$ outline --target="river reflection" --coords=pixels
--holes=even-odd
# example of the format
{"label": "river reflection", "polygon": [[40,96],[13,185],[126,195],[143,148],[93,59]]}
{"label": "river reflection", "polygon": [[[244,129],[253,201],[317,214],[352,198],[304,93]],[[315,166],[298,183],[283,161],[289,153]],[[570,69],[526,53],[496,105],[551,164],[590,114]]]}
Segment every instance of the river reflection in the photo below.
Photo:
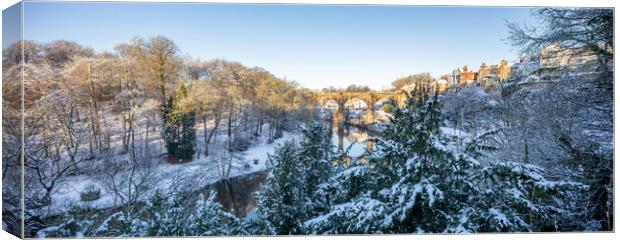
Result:
{"label": "river reflection", "polygon": [[254,193],[260,190],[267,177],[267,172],[263,171],[260,171],[244,175],[234,177],[224,180],[219,181],[206,187],[203,191],[205,195],[209,194],[211,190],[215,190],[217,193],[216,199],[226,210],[230,211],[234,214],[243,219],[251,212],[256,209],[257,205],[254,195]]}
{"label": "river reflection", "polygon": [[[243,219],[256,208],[256,203],[253,193],[260,190],[267,177],[267,172],[260,171],[244,175],[233,177],[226,180],[219,181],[206,187],[203,191],[207,195],[212,189],[217,192],[217,201],[222,204],[224,208],[232,212]],[[340,127],[334,127],[332,137],[332,142],[334,146],[334,150],[345,150],[349,148],[348,156],[351,158],[343,160],[347,163],[352,159],[356,159],[365,160],[364,155],[367,149],[373,149],[374,141],[367,139],[370,137],[379,136],[376,133],[362,128],[344,124],[340,124]]]}
{"label": "river reflection", "polygon": [[374,146],[374,141],[368,138],[379,136],[378,134],[363,128],[350,125],[346,124],[334,124],[333,132],[332,137],[332,142],[336,150],[349,150],[347,155],[352,158],[363,158],[367,150],[371,151]]}

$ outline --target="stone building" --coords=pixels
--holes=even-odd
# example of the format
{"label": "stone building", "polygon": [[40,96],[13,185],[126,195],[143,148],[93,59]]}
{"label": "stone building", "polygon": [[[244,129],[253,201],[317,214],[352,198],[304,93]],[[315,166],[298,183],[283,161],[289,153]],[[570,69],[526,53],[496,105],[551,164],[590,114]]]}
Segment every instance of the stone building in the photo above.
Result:
{"label": "stone building", "polygon": [[480,82],[484,79],[490,76],[491,74],[491,68],[484,63],[482,63],[478,71],[477,77],[477,81]]}
{"label": "stone building", "polygon": [[478,71],[476,72],[470,71],[467,65],[463,66],[462,70],[458,68],[452,71],[452,73],[448,79],[447,86],[453,86],[457,85],[461,87],[472,84],[474,84],[485,87],[490,87],[495,85],[499,83],[505,79],[510,75],[511,68],[506,60],[501,60],[500,64],[493,65],[489,66],[485,64],[487,63],[482,63]]}
{"label": "stone building", "polygon": [[491,68],[484,63],[482,63],[477,73],[476,79],[477,83],[483,86],[487,85],[490,81],[492,77],[491,72]]}
{"label": "stone building", "polygon": [[496,75],[499,82],[503,81],[511,75],[511,68],[507,60],[502,60],[501,59],[500,64],[497,68],[497,73]]}
{"label": "stone building", "polygon": [[450,86],[458,84],[460,80],[460,76],[461,72],[459,68],[453,70],[450,76],[448,83]]}
{"label": "stone building", "polygon": [[459,85],[462,86],[468,85],[474,83],[475,83],[476,73],[477,72],[471,72],[468,67],[467,65],[464,65],[462,72],[460,74],[459,81]]}
{"label": "stone building", "polygon": [[444,79],[440,79],[436,81],[437,90],[441,93],[446,91],[448,87],[448,80]]}

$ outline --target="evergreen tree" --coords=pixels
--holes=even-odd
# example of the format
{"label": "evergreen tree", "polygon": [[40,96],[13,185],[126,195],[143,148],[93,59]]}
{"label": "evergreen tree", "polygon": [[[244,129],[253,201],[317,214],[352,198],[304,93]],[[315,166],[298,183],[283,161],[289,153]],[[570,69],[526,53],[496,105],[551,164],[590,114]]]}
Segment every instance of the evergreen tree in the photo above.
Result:
{"label": "evergreen tree", "polygon": [[583,163],[580,170],[581,173],[577,176],[577,180],[581,183],[588,187],[581,192],[579,205],[583,207],[580,218],[586,220],[582,230],[590,231],[599,230],[613,230],[613,159],[612,152],[608,152],[600,150],[600,146],[592,142],[587,148],[577,150],[578,153],[574,157],[573,161],[579,162]]}
{"label": "evergreen tree", "polygon": [[274,155],[269,155],[270,161],[274,163],[268,175],[267,181],[260,192],[257,197],[258,206],[257,215],[257,219],[249,224],[262,229],[251,229],[249,233],[255,233],[261,231],[261,234],[276,234],[280,235],[303,234],[303,222],[307,217],[307,208],[305,200],[303,167],[301,163],[301,153],[299,144],[292,142],[286,142],[275,150]]}
{"label": "evergreen tree", "polygon": [[209,198],[205,199],[203,195],[200,195],[194,206],[186,204],[188,200],[182,197],[179,192],[165,193],[158,191],[146,201],[146,206],[134,215],[139,216],[145,220],[120,212],[114,214],[107,218],[96,230],[92,236],[128,237],[145,236],[216,236],[240,234],[244,232],[239,228],[240,224],[239,219],[231,213],[224,210],[221,204],[217,203],[214,198],[217,193],[211,192]]}
{"label": "evergreen tree", "polygon": [[76,205],[74,205],[65,213],[62,219],[62,224],[55,226],[46,228],[41,230],[37,233],[38,237],[53,237],[62,238],[73,237],[80,238],[90,236],[94,230],[95,226],[94,224],[96,219],[99,215],[94,209],[86,208]]}
{"label": "evergreen tree", "polygon": [[143,237],[147,235],[147,223],[141,219],[136,216],[139,214],[131,214],[123,212],[118,212],[113,214],[103,221],[100,225],[96,230],[92,236],[101,237]]}
{"label": "evergreen tree", "polygon": [[146,230],[148,236],[187,236],[191,234],[188,224],[186,221],[187,215],[185,208],[186,207],[178,193],[173,193],[165,194],[159,191],[158,191],[148,200],[145,212],[148,216],[146,222]]}
{"label": "evergreen tree", "polygon": [[244,225],[248,234],[254,235],[261,234],[305,234],[303,223],[308,218],[323,211],[329,207],[319,187],[329,179],[333,171],[330,159],[333,154],[331,140],[331,126],[313,122],[304,126],[302,131],[303,139],[299,144],[288,142],[278,148],[275,153],[270,159],[275,164],[271,170],[267,182],[257,197],[259,206],[255,214],[255,218],[248,219]]}
{"label": "evergreen tree", "polygon": [[235,234],[239,224],[239,219],[231,213],[224,211],[222,205],[215,201],[216,192],[212,191],[206,200],[202,194],[196,202],[196,207],[194,212],[187,220],[188,227],[190,231],[191,236],[214,236],[231,235]]}
{"label": "evergreen tree", "polygon": [[174,98],[170,98],[168,104],[164,105],[163,124],[163,136],[168,154],[176,157],[180,159],[190,159],[194,155],[195,149],[196,134],[195,131],[195,119],[196,115],[194,111],[182,104],[183,99],[188,96],[188,92],[184,84],[181,85]]}
{"label": "evergreen tree", "polygon": [[330,160],[333,155],[333,148],[331,140],[332,132],[331,125],[327,125],[317,122],[313,122],[304,126],[302,131],[303,135],[303,139],[300,144],[301,146],[301,162],[303,169],[304,183],[303,188],[306,195],[305,200],[309,210],[308,214],[313,215],[315,211],[320,211],[326,208],[325,203],[321,201],[322,199],[318,194],[319,186],[332,176],[333,168]]}
{"label": "evergreen tree", "polygon": [[383,176],[377,172],[375,168],[354,159],[346,168],[337,170],[335,174],[324,183],[320,185],[317,194],[318,201],[321,202],[326,209],[320,212],[304,223],[307,233],[312,234],[339,234],[352,233],[356,234],[369,233],[383,233],[384,222],[379,218],[386,213],[385,204],[375,200],[370,197],[372,191]]}
{"label": "evergreen tree", "polygon": [[[259,205],[257,209],[247,216],[242,226],[243,232],[245,234],[253,236],[260,235],[276,235],[277,231],[276,227],[266,218],[265,212],[266,208],[262,207]],[[257,200],[261,194],[255,194]]]}
{"label": "evergreen tree", "polygon": [[414,92],[417,99],[410,97],[406,108],[397,110],[385,133],[385,138],[377,143],[375,151],[369,155],[369,166],[353,165],[334,177],[335,181],[330,181],[334,186],[322,188],[340,197],[328,212],[305,222],[309,232],[318,233],[390,233],[527,231],[540,230],[540,224],[561,211],[561,204],[550,204],[562,192],[572,188],[575,184],[546,181],[541,169],[531,165],[516,163],[501,164],[492,162],[485,164],[479,162],[486,151],[494,150],[493,139],[495,131],[486,132],[476,137],[462,132],[450,133],[441,128],[441,117],[437,95],[431,97]]}

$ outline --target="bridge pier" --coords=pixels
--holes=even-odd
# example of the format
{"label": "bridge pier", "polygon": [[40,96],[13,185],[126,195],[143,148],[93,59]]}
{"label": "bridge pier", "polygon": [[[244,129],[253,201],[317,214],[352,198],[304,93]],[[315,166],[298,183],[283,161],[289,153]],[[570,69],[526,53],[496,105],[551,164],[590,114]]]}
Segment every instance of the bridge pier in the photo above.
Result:
{"label": "bridge pier", "polygon": [[357,99],[364,101],[368,105],[364,115],[364,124],[369,125],[375,123],[374,111],[374,104],[381,99],[389,99],[397,105],[397,107],[402,108],[406,105],[407,96],[401,92],[324,92],[326,93],[321,92],[314,95],[317,101],[324,105],[326,100],[331,100],[335,101],[338,107],[337,111],[333,114],[334,125],[340,124],[346,121],[346,115],[345,103],[350,100]]}
{"label": "bridge pier", "polygon": [[374,146],[374,141],[370,140],[367,140],[366,143],[366,148],[368,151],[372,151]]}
{"label": "bridge pier", "polygon": [[370,125],[374,123],[374,115],[375,111],[374,110],[374,106],[369,105],[366,110],[365,115],[365,123],[366,125]]}
{"label": "bridge pier", "polygon": [[337,101],[338,107],[338,108],[335,113],[334,118],[334,123],[336,124],[340,124],[344,122],[346,118],[345,114],[346,114],[345,108],[345,104],[346,100],[342,101]]}
{"label": "bridge pier", "polygon": [[334,126],[338,127],[337,128],[338,144],[337,149],[341,151],[345,150],[344,149],[344,124],[338,124]]}

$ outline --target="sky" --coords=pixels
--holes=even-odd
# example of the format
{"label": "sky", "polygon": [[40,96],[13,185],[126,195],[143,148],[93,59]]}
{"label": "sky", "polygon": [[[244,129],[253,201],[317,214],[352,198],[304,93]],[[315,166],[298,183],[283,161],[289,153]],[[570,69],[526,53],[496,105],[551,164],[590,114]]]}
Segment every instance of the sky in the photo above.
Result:
{"label": "sky", "polygon": [[363,5],[288,5],[151,3],[111,3],[25,2],[24,7],[24,38],[40,42],[48,42],[59,39],[71,40],[99,51],[112,50],[116,44],[127,42],[137,36],[146,38],[158,35],[166,36],[176,43],[183,54],[204,60],[219,58],[236,61],[250,67],[259,66],[279,77],[298,82],[305,87],[316,89],[330,86],[345,87],[351,84],[366,85],[377,90],[387,86],[396,78],[420,72],[429,72],[434,76],[438,77],[466,64],[472,69],[477,70],[481,63],[496,64],[503,58],[514,62],[519,54],[503,40],[507,37],[506,21],[524,23],[534,23],[536,19],[532,17],[529,8],[482,7],[442,7]]}
{"label": "sky", "polygon": [[17,3],[7,8],[2,11],[2,48],[5,49],[11,44],[19,41],[21,37],[21,7],[21,3]]}

